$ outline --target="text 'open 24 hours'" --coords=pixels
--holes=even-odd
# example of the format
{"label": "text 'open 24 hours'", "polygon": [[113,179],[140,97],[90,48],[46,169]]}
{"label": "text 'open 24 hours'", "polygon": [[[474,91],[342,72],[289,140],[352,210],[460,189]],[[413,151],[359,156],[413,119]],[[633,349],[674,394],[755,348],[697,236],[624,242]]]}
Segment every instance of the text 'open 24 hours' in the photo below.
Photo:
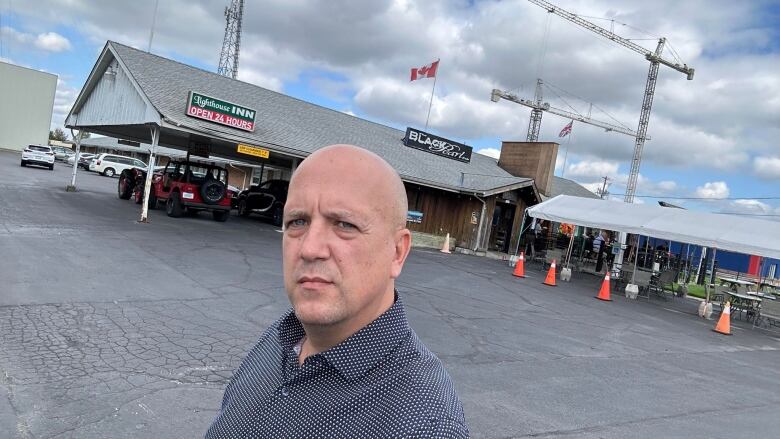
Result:
{"label": "text 'open 24 hours'", "polygon": [[189,95],[186,113],[189,116],[210,121],[216,123],[251,132],[254,131],[256,111],[252,109],[203,95],[192,90]]}

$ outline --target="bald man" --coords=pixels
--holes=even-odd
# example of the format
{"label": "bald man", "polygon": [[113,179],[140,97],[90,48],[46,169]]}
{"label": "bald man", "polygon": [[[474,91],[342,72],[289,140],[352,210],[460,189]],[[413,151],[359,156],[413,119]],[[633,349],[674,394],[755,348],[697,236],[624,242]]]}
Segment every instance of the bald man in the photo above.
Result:
{"label": "bald man", "polygon": [[205,436],[211,439],[244,438],[467,438],[468,432],[461,404],[450,378],[438,358],[425,347],[408,324],[404,307],[393,283],[400,274],[411,247],[411,233],[406,227],[407,198],[403,184],[395,170],[377,155],[355,146],[333,145],[314,152],[300,164],[292,178],[284,211],[283,258],[284,283],[292,308],[266,331],[235,373],[226,390],[221,409]]}

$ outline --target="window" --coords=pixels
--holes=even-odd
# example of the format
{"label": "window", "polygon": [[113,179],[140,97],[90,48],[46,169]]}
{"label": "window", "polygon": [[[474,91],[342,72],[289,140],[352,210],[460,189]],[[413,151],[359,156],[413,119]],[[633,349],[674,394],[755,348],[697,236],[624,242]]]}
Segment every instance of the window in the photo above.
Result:
{"label": "window", "polygon": [[146,168],[146,164],[139,160],[134,160],[134,166],[142,168]]}
{"label": "window", "polygon": [[46,146],[29,145],[28,148],[29,150],[37,152],[50,152],[52,151],[50,147]]}

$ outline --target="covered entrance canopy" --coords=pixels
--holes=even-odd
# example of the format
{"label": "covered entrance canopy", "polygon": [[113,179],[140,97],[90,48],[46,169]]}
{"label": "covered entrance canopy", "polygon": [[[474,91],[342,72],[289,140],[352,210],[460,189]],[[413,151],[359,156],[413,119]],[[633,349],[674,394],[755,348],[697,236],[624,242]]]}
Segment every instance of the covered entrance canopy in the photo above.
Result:
{"label": "covered entrance canopy", "polygon": [[648,236],[752,255],[774,258],[780,258],[780,222],[771,221],[739,215],[707,213],[681,209],[639,204],[629,204],[617,201],[590,199],[561,195],[527,209],[528,215],[532,217],[562,223],[571,223],[584,226]]}

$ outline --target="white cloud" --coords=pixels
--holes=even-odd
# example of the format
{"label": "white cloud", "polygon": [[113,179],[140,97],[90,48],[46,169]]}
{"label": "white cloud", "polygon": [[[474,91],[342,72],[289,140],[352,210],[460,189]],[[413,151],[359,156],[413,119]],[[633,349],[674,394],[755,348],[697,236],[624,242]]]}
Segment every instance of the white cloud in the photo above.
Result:
{"label": "white cloud", "polygon": [[51,125],[52,129],[58,127],[62,127],[69,111],[72,107],[78,95],[79,90],[69,85],[67,82],[58,77],[54,102]]}
{"label": "white cloud", "polygon": [[780,157],[776,156],[762,156],[753,158],[753,168],[755,173],[760,177],[766,179],[780,179]]}
{"label": "white cloud", "polygon": [[484,148],[477,151],[476,152],[480,154],[488,156],[493,158],[498,159],[500,155],[500,149],[492,148]]}
{"label": "white cloud", "polygon": [[570,165],[569,164],[565,173],[565,177],[578,178],[600,178],[607,176],[613,179],[618,173],[619,165],[617,162],[603,161],[594,161],[584,160]]}
{"label": "white cloud", "polygon": [[739,199],[732,202],[731,205],[739,210],[746,210],[752,213],[766,214],[771,212],[772,210],[771,206],[761,201],[754,199]]}
{"label": "white cloud", "polygon": [[69,40],[60,34],[53,32],[46,32],[37,34],[22,32],[9,26],[0,27],[0,35],[3,39],[8,41],[13,44],[14,48],[29,49],[31,45],[42,50],[52,52],[59,52],[71,49],[71,44]]}
{"label": "white cloud", "polygon": [[54,32],[46,32],[38,35],[35,40],[35,46],[43,50],[54,52],[60,52],[70,50],[72,46],[69,40],[63,36]]}
{"label": "white cloud", "polygon": [[729,196],[730,191],[726,183],[722,181],[718,181],[714,182],[708,182],[701,186],[697,187],[695,192],[697,197],[711,199],[725,198]]}

